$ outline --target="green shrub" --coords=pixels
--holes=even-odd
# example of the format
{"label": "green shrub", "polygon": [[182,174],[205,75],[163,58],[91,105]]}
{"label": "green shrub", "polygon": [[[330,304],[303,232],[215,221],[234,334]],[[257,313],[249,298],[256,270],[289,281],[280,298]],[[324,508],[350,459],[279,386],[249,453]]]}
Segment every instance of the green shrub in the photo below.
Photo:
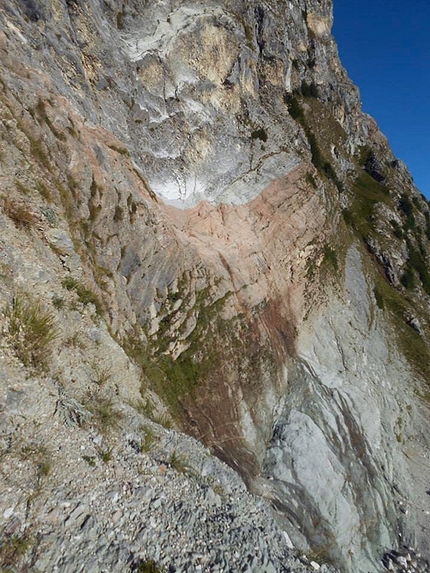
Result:
{"label": "green shrub", "polygon": [[425,214],[426,225],[425,230],[426,237],[430,240],[430,213],[427,211]]}
{"label": "green shrub", "polygon": [[[209,376],[217,372],[222,358],[222,351],[219,341],[224,339],[229,329],[230,321],[221,318],[221,311],[230,293],[215,301],[210,300],[208,287],[197,292],[193,311],[197,320],[194,330],[189,334],[186,340],[188,347],[176,360],[168,352],[169,346],[179,333],[170,325],[175,319],[175,311],[168,312],[162,319],[156,336],[149,337],[148,343],[143,343],[137,333],[122,342],[124,350],[142,369],[145,379],[141,389],[142,397],[146,394],[146,380],[152,389],[161,397],[169,407],[170,414],[177,420],[183,415],[184,401],[193,396],[199,385]],[[190,296],[184,288],[188,279],[184,278],[178,286],[179,297],[185,300]],[[160,423],[165,426],[172,423],[170,418],[156,419],[149,413],[154,422]]]}
{"label": "green shrub", "polygon": [[[411,311],[411,306],[406,296],[390,284],[387,279],[379,273],[375,273],[374,277],[375,281],[375,288],[374,293],[378,291],[377,303],[380,308],[382,307],[386,315],[393,324],[397,342],[401,351],[417,374],[425,380],[429,380],[430,374],[430,355],[427,343],[420,334],[410,327],[405,318]],[[414,273],[409,268],[402,278],[402,282],[414,281]]]}
{"label": "green shrub", "polygon": [[262,141],[263,142],[267,142],[268,136],[266,130],[263,128],[259,128],[251,133],[251,137],[253,140],[258,139]]}
{"label": "green shrub", "polygon": [[323,254],[324,258],[323,260],[325,264],[327,264],[332,267],[335,271],[339,271],[339,266],[336,251],[326,244],[324,247]]}
{"label": "green shrub", "polygon": [[342,215],[347,226],[353,226],[355,218],[351,210],[346,208],[342,210]]}
{"label": "green shrub", "polygon": [[156,565],[155,561],[151,560],[146,560],[144,561],[139,561],[132,569],[133,573],[162,573],[160,569]]}
{"label": "green shrub", "polygon": [[58,183],[58,189],[61,201],[64,211],[66,217],[69,222],[75,222],[76,208],[75,204],[71,195],[70,191],[60,183]]}
{"label": "green shrub", "polygon": [[123,220],[124,212],[123,208],[121,206],[117,205],[115,208],[114,219],[113,217],[114,222],[120,222]]}
{"label": "green shrub", "polygon": [[[407,241],[407,245],[409,253],[409,260],[407,265],[407,269],[405,273],[409,276],[413,275],[412,270],[416,271],[421,281],[421,283],[426,293],[430,296],[430,275],[427,263],[419,249],[416,249],[408,239]],[[406,288],[410,288],[409,286]]]}
{"label": "green shrub", "polygon": [[358,157],[358,162],[361,167],[364,167],[369,161],[372,155],[372,151],[371,148],[367,145],[363,145],[358,148],[356,153],[356,157]]}
{"label": "green shrub", "polygon": [[333,181],[335,185],[339,192],[340,193],[344,192],[344,187],[342,182],[341,182],[332,166],[329,162],[324,162],[322,169],[326,176]]}
{"label": "green shrub", "polygon": [[94,467],[96,466],[95,457],[93,456],[83,455],[82,458],[85,461],[91,466],[89,467]]}
{"label": "green shrub", "polygon": [[121,30],[124,28],[124,11],[122,10],[119,12],[118,12],[116,17],[117,27],[120,31]]}
{"label": "green shrub", "polygon": [[422,207],[420,202],[418,198],[414,196],[412,199],[413,204],[414,204],[418,211],[421,211]]}
{"label": "green shrub", "polygon": [[16,296],[6,312],[9,323],[9,332],[14,350],[17,356],[25,366],[43,370],[47,370],[49,360],[52,350],[52,343],[59,337],[59,332],[56,326],[54,315],[42,308],[39,302],[34,302],[25,297]]}
{"label": "green shrub", "polygon": [[307,82],[303,81],[302,81],[300,89],[300,93],[305,97],[309,97],[318,98],[319,94],[318,89],[315,83],[316,82],[313,82],[309,84]]}
{"label": "green shrub", "polygon": [[307,184],[308,183],[315,189],[317,189],[317,184],[314,177],[312,173],[308,172],[307,171],[305,179],[306,179]]}
{"label": "green shrub", "polygon": [[46,123],[49,128],[53,134],[56,138],[62,141],[66,141],[66,136],[62,133],[57,130],[52,123],[47,114],[45,102],[43,100],[39,99],[38,103],[35,110],[39,117],[39,119]]}
{"label": "green shrub", "polygon": [[157,392],[162,395],[174,412],[179,408],[178,397],[194,393],[200,382],[207,374],[210,368],[210,358],[206,359],[201,362],[193,357],[188,350],[175,360],[168,355],[159,355],[154,362],[149,362],[144,369],[145,374],[152,384]]}
{"label": "green shrub", "polygon": [[[291,94],[285,94],[284,100],[288,107],[291,117],[301,124],[305,132],[311,151],[311,160],[316,169],[333,181],[340,194],[344,191],[343,183],[339,179],[332,165],[326,159],[318,143],[317,138],[306,120],[303,108],[298,98]],[[318,92],[315,84],[309,85],[303,82],[301,93],[309,97],[318,97]]]}
{"label": "green shrub", "polygon": [[306,127],[305,132],[310,146],[311,152],[311,160],[314,166],[320,171],[324,169],[325,162],[317,142],[315,135]]}
{"label": "green shrub", "polygon": [[385,304],[383,295],[380,290],[376,285],[373,290],[377,306],[382,310],[385,308]]}
{"label": "green shrub", "polygon": [[64,308],[65,306],[65,301],[63,298],[56,295],[53,295],[52,300],[51,298],[53,306],[58,310],[60,310]]}
{"label": "green shrub", "polygon": [[404,235],[403,236],[403,231],[401,227],[397,221],[393,219],[389,221],[390,222],[393,228],[393,232],[396,238],[402,239]]}
{"label": "green shrub", "polygon": [[413,212],[413,207],[412,203],[409,198],[406,194],[402,194],[402,195],[399,201],[399,207],[402,212],[407,216],[410,216]]}
{"label": "green shrub", "polygon": [[399,208],[406,218],[404,225],[405,231],[415,229],[416,225],[414,213],[414,208],[412,202],[406,194],[402,194],[399,201]]}
{"label": "green shrub", "polygon": [[408,268],[403,274],[401,278],[401,283],[405,288],[409,290],[415,287],[415,278],[414,273],[412,269]]}
{"label": "green shrub", "polygon": [[300,123],[304,123],[304,114],[303,109],[297,97],[287,93],[284,97],[284,102],[288,105],[288,110],[292,118]]}
{"label": "green shrub", "polygon": [[39,481],[48,476],[52,468],[52,459],[50,453],[44,445],[36,442],[29,442],[24,445],[19,453],[22,460],[30,460],[37,468],[38,479]]}

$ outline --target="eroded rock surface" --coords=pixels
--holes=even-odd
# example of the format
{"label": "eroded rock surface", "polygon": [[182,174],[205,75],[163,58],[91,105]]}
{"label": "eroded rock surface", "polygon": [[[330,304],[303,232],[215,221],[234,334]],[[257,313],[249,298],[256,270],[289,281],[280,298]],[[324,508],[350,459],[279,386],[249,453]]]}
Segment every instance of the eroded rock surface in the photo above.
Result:
{"label": "eroded rock surface", "polygon": [[329,562],[342,571],[428,570],[430,522],[428,408],[430,275],[428,269],[430,209],[372,119],[361,113],[359,95],[340,64],[331,31],[332,2],[157,1],[101,2],[25,0],[8,2],[0,14],[1,114],[0,306],[2,310],[1,415],[1,566],[43,571],[135,570],[146,561],[184,571],[245,571],[330,570]]}

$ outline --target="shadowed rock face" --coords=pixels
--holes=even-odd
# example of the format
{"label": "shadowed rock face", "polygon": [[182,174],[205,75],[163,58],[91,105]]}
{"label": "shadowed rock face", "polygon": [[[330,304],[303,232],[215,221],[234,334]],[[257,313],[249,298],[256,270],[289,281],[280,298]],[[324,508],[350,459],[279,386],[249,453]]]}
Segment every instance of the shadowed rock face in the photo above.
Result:
{"label": "shadowed rock face", "polygon": [[[154,403],[157,411],[206,445],[244,478],[250,490],[270,501],[278,523],[296,547],[313,554],[317,562],[332,561],[341,571],[380,571],[382,556],[406,543],[429,557],[428,448],[428,313],[430,278],[427,268],[430,210],[371,118],[361,114],[358,93],[341,66],[331,33],[332,2],[174,2],[28,1],[8,2],[0,15],[2,150],[1,158],[2,224],[2,306],[6,307],[20,291],[28,292],[50,307],[63,327],[60,346],[71,342],[65,331],[90,331],[88,305],[98,301],[79,285],[85,282],[98,297],[103,333],[91,331],[87,348],[75,344],[67,357],[57,349],[39,383],[46,392],[53,379],[63,381],[72,420],[86,417],[85,403],[95,397],[94,384],[115,377],[102,390],[101,400],[116,399],[119,406]],[[5,353],[11,384],[25,378],[29,364],[20,365],[11,320],[5,313]],[[8,434],[16,436],[19,427],[13,400],[5,398]],[[49,421],[41,400],[27,419],[44,414],[44,433],[49,437]],[[139,425],[128,409],[123,428]],[[115,356],[110,376],[99,364]],[[251,565],[255,571],[273,571],[267,563]],[[57,300],[68,296],[65,309]],[[66,478],[59,472],[56,487]]]}

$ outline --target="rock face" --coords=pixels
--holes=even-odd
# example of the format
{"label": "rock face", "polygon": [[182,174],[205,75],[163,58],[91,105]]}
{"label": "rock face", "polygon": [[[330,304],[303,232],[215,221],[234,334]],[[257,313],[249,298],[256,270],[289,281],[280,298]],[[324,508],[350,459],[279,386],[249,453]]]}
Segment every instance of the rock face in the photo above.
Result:
{"label": "rock face", "polygon": [[0,14],[1,208],[0,212],[1,410],[0,565],[8,570],[60,571],[138,571],[150,566],[180,571],[278,571],[337,570],[359,572],[429,570],[430,549],[429,442],[429,271],[430,209],[372,119],[361,113],[359,95],[342,68],[331,32],[331,1],[188,1],[10,0]]}

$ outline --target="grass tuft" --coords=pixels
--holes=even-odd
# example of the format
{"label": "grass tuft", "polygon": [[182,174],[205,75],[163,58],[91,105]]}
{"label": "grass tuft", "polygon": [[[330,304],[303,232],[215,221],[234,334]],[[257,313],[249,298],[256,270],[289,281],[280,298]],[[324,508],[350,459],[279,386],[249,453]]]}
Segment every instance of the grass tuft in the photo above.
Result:
{"label": "grass tuft", "polygon": [[33,544],[33,540],[25,533],[21,535],[6,536],[0,540],[0,564],[1,568],[0,571],[5,573],[15,571],[17,571],[16,567],[21,558],[27,553]]}
{"label": "grass tuft", "polygon": [[113,456],[113,447],[109,447],[108,449],[102,450],[102,449],[98,451],[101,460],[105,463],[107,464],[108,463],[112,460]]}
{"label": "grass tuft", "polygon": [[37,180],[35,183],[36,188],[39,193],[46,201],[51,202],[52,200],[52,195],[51,193],[45,185],[41,182]]}
{"label": "grass tuft", "polygon": [[175,470],[180,473],[185,473],[187,469],[186,463],[185,459],[178,455],[176,451],[173,451],[171,455],[169,463],[171,467]]}
{"label": "grass tuft", "polygon": [[108,383],[112,376],[112,370],[110,366],[95,364],[93,367],[94,376],[93,380],[98,386],[102,386]]}
{"label": "grass tuft", "polygon": [[35,223],[35,219],[34,215],[28,207],[24,204],[8,197],[4,197],[1,202],[4,213],[9,217],[17,227],[22,228],[29,228]]}
{"label": "grass tuft", "polygon": [[49,361],[52,350],[52,343],[59,337],[59,331],[56,326],[54,316],[51,312],[44,310],[39,302],[35,302],[25,297],[16,296],[11,305],[7,308],[6,313],[9,325],[9,333],[15,353],[25,366],[45,371],[48,369]]}
{"label": "grass tuft", "polygon": [[113,399],[109,397],[94,396],[90,398],[89,402],[86,403],[86,406],[93,415],[96,422],[101,432],[107,432],[117,428],[119,423],[123,416],[115,407]]}
{"label": "grass tuft", "polygon": [[102,306],[100,301],[97,295],[93,291],[89,289],[80,281],[72,277],[66,277],[62,282],[63,287],[70,291],[75,291],[78,297],[80,302],[84,305],[90,304],[94,304],[99,314],[101,313]]}
{"label": "grass tuft", "polygon": [[151,428],[147,427],[145,429],[145,433],[143,439],[141,440],[140,447],[141,451],[146,453],[150,452],[151,449],[154,443],[156,436],[154,432]]}

